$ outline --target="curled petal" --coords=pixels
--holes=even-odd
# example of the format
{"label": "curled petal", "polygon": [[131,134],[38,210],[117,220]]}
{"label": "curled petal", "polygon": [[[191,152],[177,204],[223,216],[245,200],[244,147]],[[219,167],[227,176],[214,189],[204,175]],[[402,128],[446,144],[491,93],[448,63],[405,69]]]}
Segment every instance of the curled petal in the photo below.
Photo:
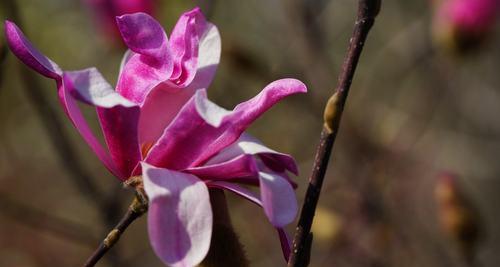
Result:
{"label": "curled petal", "polygon": [[137,105],[130,101],[124,98],[113,89],[96,68],[88,68],[88,69],[76,71],[68,71],[64,72],[65,83],[73,94],[81,101],[86,103],[104,108],[109,108],[120,105],[126,108],[137,107]]}
{"label": "curled petal", "polygon": [[30,43],[20,29],[14,23],[7,20],[5,23],[5,33],[8,45],[13,53],[24,63],[37,72],[49,78],[56,79],[60,79],[62,72],[58,65],[42,54]]}
{"label": "curled petal", "polygon": [[[66,113],[75,127],[97,156],[110,171],[117,177],[121,177],[121,174],[110,156],[97,139],[88,125],[80,110],[76,101],[75,97],[86,102],[97,106],[106,103],[105,98],[99,98],[94,94],[89,91],[82,90],[80,93],[74,93],[79,90],[70,90],[66,84],[70,79],[63,79],[64,74],[58,65],[42,54],[30,43],[19,28],[13,22],[5,21],[5,31],[8,43],[13,53],[24,63],[34,70],[43,75],[56,81],[58,90],[59,99]],[[78,87],[82,88],[81,83],[79,83]],[[102,84],[97,87],[101,88]]]}
{"label": "curled petal", "polygon": [[201,35],[198,47],[198,61],[195,75],[191,83],[183,82],[185,83],[180,85],[186,87],[179,90],[179,86],[173,83],[163,83],[152,90],[147,96],[142,106],[140,124],[140,137],[141,143],[149,143],[154,144],[182,107],[193,95],[197,89],[208,88],[213,78],[220,60],[221,48],[221,42],[219,33],[217,29],[213,24],[206,22],[205,29]]}
{"label": "curled petal", "polygon": [[101,127],[110,153],[117,167],[120,171],[121,176],[119,176],[122,180],[126,180],[132,176],[132,172],[141,159],[140,147],[138,141],[137,125],[138,125],[140,110],[138,107],[129,108],[119,105],[111,108],[97,108],[97,112]]}
{"label": "curled petal", "polygon": [[260,157],[266,165],[267,167],[276,172],[282,172],[286,170],[298,175],[298,168],[296,162],[290,155],[277,152],[265,146],[258,140],[249,134],[247,133],[243,133],[238,140],[221,151],[207,162],[207,164],[211,164],[219,162],[223,162],[243,154],[250,155],[256,155]]}
{"label": "curled petal", "polygon": [[170,77],[173,69],[172,57],[169,49],[167,36],[160,24],[150,16],[144,13],[134,13],[136,14],[124,15],[117,18],[117,22],[125,42],[129,48],[133,52],[123,60],[124,65],[120,73],[117,86],[117,91],[122,95],[135,103],[142,105],[147,94],[156,86]]}
{"label": "curled petal", "polygon": [[177,267],[194,266],[201,262],[208,252],[211,238],[213,219],[208,190],[204,183],[193,175],[154,167],[144,163],[142,165],[145,191],[149,198],[148,225],[149,238],[154,251],[163,262],[171,266]]}
{"label": "curled petal", "polygon": [[158,141],[152,148],[145,161],[159,166],[172,169],[184,169],[189,167],[200,166],[214,155],[237,140],[247,127],[263,113],[270,108],[277,102],[288,95],[306,92],[306,86],[298,80],[290,79],[284,79],[273,82],[269,85],[257,96],[236,106],[234,110],[230,111],[224,109],[209,101],[204,90],[199,90],[181,110],[174,121],[168,126]]}
{"label": "curled petal", "polygon": [[197,89],[208,88],[213,79],[218,65],[220,60],[221,50],[221,41],[219,32],[216,26],[210,23],[207,23],[199,45],[198,59],[198,63],[195,77],[191,83],[188,87],[197,90]]}
{"label": "curled petal", "polygon": [[116,166],[114,162],[110,156],[97,139],[88,125],[78,106],[78,105],[74,96],[66,87],[61,80],[57,82],[58,88],[59,99],[66,113],[77,130],[94,152],[99,159],[106,167],[114,175],[122,179],[124,178],[121,173]]}
{"label": "curled petal", "polygon": [[64,82],[68,89],[80,100],[96,107],[99,118],[106,142],[112,157],[120,173],[119,178],[124,180],[130,177],[132,170],[138,163],[140,159],[140,151],[138,141],[137,127],[140,111],[137,105],[124,98],[112,89],[112,88],[95,68],[78,71],[64,72]]}
{"label": "curled petal", "polygon": [[170,79],[173,83],[179,86],[184,86],[192,81],[196,72],[198,57],[198,47],[201,37],[204,33],[207,23],[199,8],[196,8],[183,14],[172,31],[171,38],[169,43],[174,63],[173,73]]}
{"label": "curled petal", "polygon": [[201,117],[210,125],[213,126],[213,133],[217,138],[217,142],[212,142],[209,148],[204,150],[202,154],[198,156],[194,163],[196,165],[207,160],[214,155],[229,145],[236,141],[249,125],[280,100],[288,96],[299,93],[305,93],[307,90],[305,85],[300,81],[293,79],[284,79],[275,81],[268,85],[255,97],[236,106],[232,111],[225,114],[222,112],[212,112],[215,108],[212,107],[216,104],[212,104],[205,98],[198,98],[196,104],[196,108]]}
{"label": "curled petal", "polygon": [[168,51],[168,41],[167,36],[162,27],[157,21],[148,14],[139,12],[140,13],[129,14],[118,16],[116,20],[124,41],[130,50],[139,54],[158,59],[165,57]]}
{"label": "curled petal", "polygon": [[200,178],[204,180],[222,181],[226,180],[234,182],[243,182],[252,183],[258,185],[258,169],[257,164],[254,158],[250,155],[240,155],[240,156],[225,162],[202,166],[189,168],[184,171],[195,175]]}

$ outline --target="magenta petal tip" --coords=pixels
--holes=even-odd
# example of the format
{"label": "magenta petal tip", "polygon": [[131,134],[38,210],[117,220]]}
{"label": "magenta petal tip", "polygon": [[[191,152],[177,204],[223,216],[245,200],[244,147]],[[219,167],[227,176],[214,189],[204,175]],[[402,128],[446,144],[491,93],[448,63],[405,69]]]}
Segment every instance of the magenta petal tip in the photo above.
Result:
{"label": "magenta petal tip", "polygon": [[34,47],[28,40],[23,33],[16,24],[6,19],[5,24],[5,34],[7,43],[14,55],[19,58],[22,62],[37,72],[49,78],[56,79],[60,79],[62,72],[58,65],[45,56]]}
{"label": "magenta petal tip", "polygon": [[117,16],[116,19],[117,25],[124,41],[131,50],[137,53],[159,59],[164,57],[166,53],[167,44],[167,37],[161,25],[151,16],[145,13],[139,12],[140,13],[126,14],[121,16]]}

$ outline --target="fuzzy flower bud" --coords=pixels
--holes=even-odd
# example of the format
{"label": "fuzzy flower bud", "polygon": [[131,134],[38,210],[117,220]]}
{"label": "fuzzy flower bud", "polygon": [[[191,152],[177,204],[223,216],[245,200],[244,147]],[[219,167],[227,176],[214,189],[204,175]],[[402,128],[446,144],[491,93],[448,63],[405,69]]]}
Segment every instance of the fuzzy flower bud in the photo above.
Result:
{"label": "fuzzy flower bud", "polygon": [[499,13],[500,4],[500,0],[443,0],[439,1],[434,1],[435,8],[433,22],[433,35],[435,43],[445,49],[454,52],[464,52],[475,47],[488,37]]}

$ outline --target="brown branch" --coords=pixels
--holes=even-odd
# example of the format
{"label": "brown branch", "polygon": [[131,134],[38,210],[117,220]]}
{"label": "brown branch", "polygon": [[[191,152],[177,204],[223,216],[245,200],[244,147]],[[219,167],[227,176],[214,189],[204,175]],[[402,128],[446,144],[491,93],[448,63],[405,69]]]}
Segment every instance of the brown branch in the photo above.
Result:
{"label": "brown branch", "polygon": [[381,0],[359,0],[358,14],[353,34],[349,44],[347,55],[340,74],[336,91],[328,101],[325,109],[324,120],[324,125],[321,135],[313,168],[300,217],[293,241],[293,249],[288,264],[289,267],[307,266],[310,253],[311,241],[310,231],[324,178],[329,160],[338,131],[343,110],[354,75],[356,67],[368,34],[380,9],[381,4]]}
{"label": "brown branch", "polygon": [[88,259],[84,265],[84,267],[89,267],[94,266],[118,241],[121,236],[132,222],[147,212],[148,204],[146,199],[140,195],[136,195],[136,196],[130,205],[126,213],[119,222],[108,234],[98,247]]}

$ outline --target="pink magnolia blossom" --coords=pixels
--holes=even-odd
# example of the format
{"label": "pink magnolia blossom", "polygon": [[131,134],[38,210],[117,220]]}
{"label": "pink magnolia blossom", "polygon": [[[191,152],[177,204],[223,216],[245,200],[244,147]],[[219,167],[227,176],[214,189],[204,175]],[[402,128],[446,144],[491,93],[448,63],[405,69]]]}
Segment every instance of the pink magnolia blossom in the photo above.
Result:
{"label": "pink magnolia blossom", "polygon": [[[146,13],[139,13],[117,17],[118,27],[128,48],[121,65],[118,82],[115,91],[95,68],[73,71],[64,71],[55,63],[35,49],[14,23],[6,21],[5,30],[9,46],[15,55],[24,63],[39,73],[56,81],[60,101],[66,113],[77,130],[108,169],[123,182],[131,177],[142,176],[145,191],[149,199],[148,226],[150,241],[155,252],[164,263],[173,266],[194,266],[204,258],[209,248],[212,230],[212,213],[209,198],[208,188],[219,188],[231,191],[261,206],[270,221],[278,230],[285,257],[289,252],[289,243],[282,227],[294,220],[297,210],[297,205],[292,182],[286,172],[297,174],[297,166],[292,157],[269,149],[244,131],[251,123],[280,100],[289,95],[306,92],[306,85],[295,79],[276,80],[268,85],[255,97],[238,105],[232,110],[226,110],[207,99],[206,89],[211,82],[219,62],[221,43],[217,28],[206,20],[197,8],[182,15],[173,30],[169,40],[161,25]],[[95,107],[107,147],[103,147],[91,131],[80,110],[77,101]],[[259,195],[241,185],[256,186],[261,190]]]}
{"label": "pink magnolia blossom", "polygon": [[115,17],[121,15],[139,12],[143,12],[154,16],[154,8],[157,0],[83,0],[84,4],[88,7],[95,19],[97,25],[103,33],[110,39],[114,41],[120,39],[120,33],[117,27]]}
{"label": "pink magnolia blossom", "polygon": [[434,30],[437,38],[443,42],[448,43],[459,48],[467,48],[466,46],[474,45],[480,41],[491,31],[499,12],[500,4],[500,0],[442,0],[436,2],[436,10],[434,20]]}

